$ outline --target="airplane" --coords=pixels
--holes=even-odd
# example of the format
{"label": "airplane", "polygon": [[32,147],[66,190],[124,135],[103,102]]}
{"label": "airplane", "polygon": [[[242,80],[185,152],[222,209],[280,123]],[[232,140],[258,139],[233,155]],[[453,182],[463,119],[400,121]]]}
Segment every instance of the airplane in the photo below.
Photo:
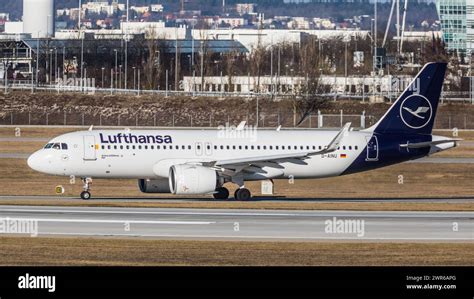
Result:
{"label": "airplane", "polygon": [[348,122],[341,130],[261,129],[251,131],[243,123],[232,130],[215,129],[119,130],[88,130],[69,133],[56,137],[29,157],[27,163],[33,170],[52,175],[81,177],[84,191],[79,196],[86,201],[91,198],[90,187],[92,178],[115,179],[122,178],[137,179],[139,189],[145,193],[169,193],[180,195],[212,194],[215,199],[229,199],[229,191],[223,184],[230,182],[239,186],[233,196],[237,200],[250,200],[251,192],[245,186],[245,182],[272,179],[295,178],[322,178],[346,175],[375,169],[424,157],[457,146],[458,139],[432,135],[432,131],[446,69],[446,63],[427,63],[379,121],[367,129],[353,130]]}

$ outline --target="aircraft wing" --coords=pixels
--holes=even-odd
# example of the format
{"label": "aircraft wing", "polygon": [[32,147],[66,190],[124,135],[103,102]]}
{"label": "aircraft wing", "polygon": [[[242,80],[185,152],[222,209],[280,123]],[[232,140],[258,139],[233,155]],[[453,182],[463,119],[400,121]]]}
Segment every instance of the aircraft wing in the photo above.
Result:
{"label": "aircraft wing", "polygon": [[242,169],[254,163],[263,162],[272,162],[277,163],[283,160],[293,160],[291,159],[302,160],[307,159],[309,156],[320,155],[332,152],[336,150],[340,146],[342,140],[345,135],[349,130],[351,123],[347,123],[338,133],[328,145],[323,148],[325,149],[318,151],[310,151],[295,153],[290,153],[275,155],[259,156],[238,158],[234,159],[220,160],[202,163],[204,166],[226,168],[228,167],[233,168],[240,168]]}
{"label": "aircraft wing", "polygon": [[203,165],[208,166],[214,166],[223,167],[229,165],[249,164],[253,163],[262,162],[277,162],[283,160],[294,159],[298,159],[302,160],[309,157],[309,152],[303,152],[301,153],[296,153],[276,155],[260,156],[240,158],[234,159],[220,160],[209,162],[203,163]]}

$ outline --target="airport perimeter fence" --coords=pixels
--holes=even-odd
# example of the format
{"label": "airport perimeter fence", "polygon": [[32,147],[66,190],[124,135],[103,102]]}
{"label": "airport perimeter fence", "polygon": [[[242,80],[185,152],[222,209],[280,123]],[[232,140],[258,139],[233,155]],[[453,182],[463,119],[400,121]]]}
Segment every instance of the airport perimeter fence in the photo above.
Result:
{"label": "airport perimeter fence", "polygon": [[[246,121],[248,125],[257,126],[257,118],[255,113],[248,114],[243,116],[236,116],[208,113],[190,114],[186,115],[163,112],[111,113],[105,114],[94,112],[84,113],[61,111],[52,112],[2,111],[0,115],[0,125],[22,126],[26,125],[35,126],[107,126],[130,127],[203,127],[236,126],[242,121]],[[353,128],[366,128],[376,123],[379,117],[364,114],[346,114],[342,111],[338,114],[314,114],[306,118],[298,127],[303,128],[341,128],[345,123],[351,122]],[[474,115],[460,112],[456,114],[449,114],[437,115],[435,122],[435,129],[474,129]],[[259,113],[258,127],[295,127],[300,117],[289,113],[277,113],[273,114]]]}
{"label": "airport perimeter fence", "polygon": [[[190,114],[186,115],[163,112],[111,113],[95,113],[97,112],[82,113],[63,111],[48,112],[34,111],[5,111],[0,113],[0,125],[25,126],[91,126],[146,127],[205,127],[236,126],[242,121],[246,121],[248,125],[263,127],[295,127],[300,117],[287,113],[279,113],[273,114],[259,113],[258,125],[257,118],[255,113],[242,116],[236,116],[208,113]],[[306,118],[298,127],[303,128],[337,128],[343,126],[346,122],[351,122],[353,127],[358,128],[364,128],[376,123],[376,117],[364,113],[360,114],[344,114],[342,110],[340,114],[327,114],[317,113]]]}
{"label": "airport perimeter fence", "polygon": [[[96,86],[65,85],[63,86],[43,84],[38,86],[32,85],[30,81],[22,80],[15,80],[6,86],[0,79],[0,91],[7,93],[14,90],[33,92],[64,93],[98,94],[107,95],[127,95],[131,96],[150,95],[158,95],[166,97],[180,96],[187,97],[200,97],[231,98],[240,97],[252,99],[253,98],[266,98],[276,100],[280,100],[293,99],[296,95],[291,92],[253,92],[205,91],[199,91],[167,90],[145,89],[103,88]],[[378,98],[382,97],[391,102],[398,97],[399,92],[388,91],[372,93],[368,92],[352,92],[346,91],[343,93],[339,92],[327,94],[327,96],[331,98],[335,101],[342,99],[350,99],[368,103],[372,97]],[[467,103],[474,104],[474,93],[469,91],[443,91],[441,97],[441,103]]]}

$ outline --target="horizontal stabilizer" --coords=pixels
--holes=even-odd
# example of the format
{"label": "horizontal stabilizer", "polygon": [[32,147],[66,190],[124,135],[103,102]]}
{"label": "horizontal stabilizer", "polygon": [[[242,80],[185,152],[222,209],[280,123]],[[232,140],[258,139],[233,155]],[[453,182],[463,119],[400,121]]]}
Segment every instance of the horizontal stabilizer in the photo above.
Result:
{"label": "horizontal stabilizer", "polygon": [[411,149],[420,148],[429,147],[442,144],[454,142],[455,143],[462,140],[463,139],[445,139],[441,140],[431,141],[426,142],[414,143],[401,144],[400,147],[405,148],[413,148]]}

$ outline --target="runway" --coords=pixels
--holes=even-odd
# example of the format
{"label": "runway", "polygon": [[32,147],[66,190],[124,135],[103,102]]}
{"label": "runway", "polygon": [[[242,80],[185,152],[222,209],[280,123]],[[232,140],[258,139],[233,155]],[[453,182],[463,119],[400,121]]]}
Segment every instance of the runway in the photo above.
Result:
{"label": "runway", "polygon": [[194,239],[272,241],[309,241],[340,240],[422,242],[426,241],[439,242],[474,242],[474,212],[402,212],[328,211],[264,210],[222,209],[127,208],[71,207],[17,206],[0,206],[0,231],[2,222],[23,220],[34,221],[37,225],[38,236],[110,237],[121,238],[184,239]]}

